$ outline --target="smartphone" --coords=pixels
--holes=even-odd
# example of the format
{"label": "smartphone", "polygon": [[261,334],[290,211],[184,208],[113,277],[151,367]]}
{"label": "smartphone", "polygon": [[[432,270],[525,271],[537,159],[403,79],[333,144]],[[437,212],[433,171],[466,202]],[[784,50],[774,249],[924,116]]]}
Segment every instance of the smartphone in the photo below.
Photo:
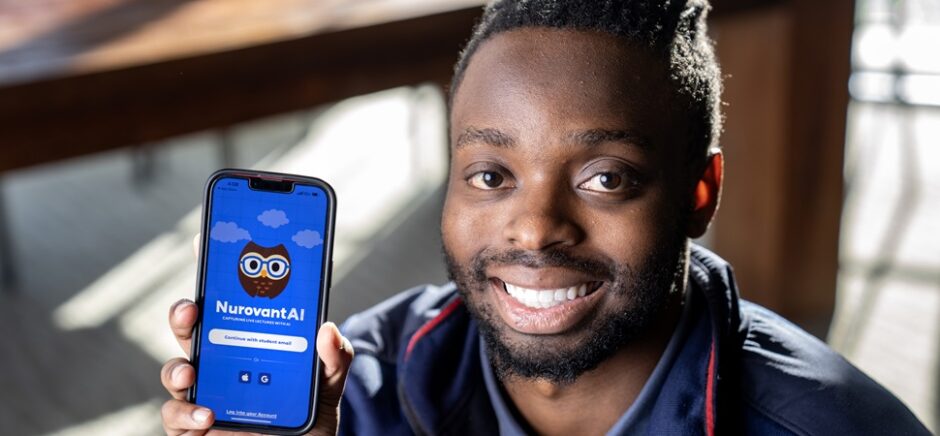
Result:
{"label": "smartphone", "polygon": [[315,347],[317,333],[326,317],[332,263],[331,259],[336,203],[335,193],[328,183],[316,178],[249,170],[227,169],[212,174],[206,183],[196,300],[200,313],[193,334],[191,361],[196,371],[196,381],[187,394],[189,401],[212,409],[216,418],[214,428],[286,435],[299,435],[308,432],[315,423],[320,363]]}

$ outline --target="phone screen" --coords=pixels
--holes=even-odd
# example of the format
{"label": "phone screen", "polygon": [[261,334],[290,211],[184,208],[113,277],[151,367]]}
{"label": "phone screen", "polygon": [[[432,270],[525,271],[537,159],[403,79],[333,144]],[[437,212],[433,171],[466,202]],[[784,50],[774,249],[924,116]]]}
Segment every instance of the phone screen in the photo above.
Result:
{"label": "phone screen", "polygon": [[330,197],[320,187],[295,183],[289,193],[254,189],[247,178],[221,177],[209,188],[211,200],[207,216],[208,238],[205,247],[202,311],[194,401],[213,410],[219,423],[296,428],[305,425],[310,418],[315,360],[315,342],[320,320],[321,294],[324,263],[324,235],[327,230]]}

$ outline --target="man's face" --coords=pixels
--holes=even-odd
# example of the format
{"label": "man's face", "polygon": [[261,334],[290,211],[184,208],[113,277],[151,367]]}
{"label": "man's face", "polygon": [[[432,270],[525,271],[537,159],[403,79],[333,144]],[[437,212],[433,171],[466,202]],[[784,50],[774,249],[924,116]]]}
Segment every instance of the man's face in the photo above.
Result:
{"label": "man's face", "polygon": [[470,62],[452,103],[451,124],[452,163],[442,223],[443,239],[448,268],[472,314],[477,318],[498,372],[503,376],[541,377],[557,382],[569,382],[596,366],[654,323],[664,306],[672,284],[682,282],[686,241],[685,221],[691,200],[685,155],[688,127],[670,88],[667,69],[646,52],[605,34],[565,30],[522,29],[495,35],[481,46]]}

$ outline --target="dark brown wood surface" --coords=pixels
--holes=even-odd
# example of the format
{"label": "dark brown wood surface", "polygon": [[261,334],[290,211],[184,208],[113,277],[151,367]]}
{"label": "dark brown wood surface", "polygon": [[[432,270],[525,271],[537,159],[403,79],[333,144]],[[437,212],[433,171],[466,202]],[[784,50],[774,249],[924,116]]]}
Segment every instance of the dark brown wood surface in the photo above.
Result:
{"label": "dark brown wood surface", "polygon": [[[12,169],[131,144],[143,143],[303,108],[377,90],[428,81],[446,84],[459,51],[481,11],[478,2],[430,0],[410,2],[385,0],[336,2],[284,1],[273,2],[213,0],[189,1],[112,1],[100,11],[15,45],[10,31],[0,32],[0,43],[6,42],[6,50],[0,53],[0,171]],[[29,18],[33,8],[6,5],[0,23]],[[273,13],[267,9],[278,10],[277,27],[263,20]],[[223,29],[217,32],[199,31],[199,24]],[[94,0],[87,3],[109,3],[104,0]]]}
{"label": "dark brown wood surface", "polygon": [[4,86],[144,65],[296,39],[318,34],[360,28],[482,5],[482,0],[134,0],[0,0],[0,83]]}

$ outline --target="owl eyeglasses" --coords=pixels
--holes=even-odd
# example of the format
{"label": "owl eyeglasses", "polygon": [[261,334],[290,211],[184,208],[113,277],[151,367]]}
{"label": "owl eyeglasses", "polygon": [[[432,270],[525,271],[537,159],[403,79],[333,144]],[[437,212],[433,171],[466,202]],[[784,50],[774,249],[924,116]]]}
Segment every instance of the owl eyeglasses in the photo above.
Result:
{"label": "owl eyeglasses", "polygon": [[251,252],[242,256],[240,262],[241,271],[247,276],[251,278],[256,278],[266,274],[270,279],[278,280],[284,277],[290,271],[290,263],[284,256],[276,254],[268,257],[264,257],[257,253]]}

